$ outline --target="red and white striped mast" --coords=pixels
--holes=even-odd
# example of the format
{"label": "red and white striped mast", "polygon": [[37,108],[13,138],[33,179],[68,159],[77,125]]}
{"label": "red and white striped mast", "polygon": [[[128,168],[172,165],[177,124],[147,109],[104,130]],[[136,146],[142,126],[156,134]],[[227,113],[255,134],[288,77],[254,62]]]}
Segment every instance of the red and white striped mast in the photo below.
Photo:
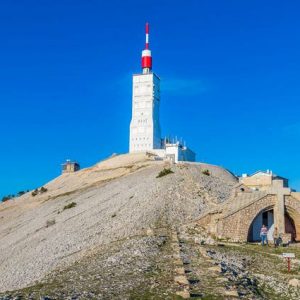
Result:
{"label": "red and white striped mast", "polygon": [[142,66],[142,70],[143,74],[149,74],[152,68],[152,60],[151,51],[149,48],[149,23],[146,23],[145,29],[146,39],[145,48],[142,52],[142,60],[141,62]]}

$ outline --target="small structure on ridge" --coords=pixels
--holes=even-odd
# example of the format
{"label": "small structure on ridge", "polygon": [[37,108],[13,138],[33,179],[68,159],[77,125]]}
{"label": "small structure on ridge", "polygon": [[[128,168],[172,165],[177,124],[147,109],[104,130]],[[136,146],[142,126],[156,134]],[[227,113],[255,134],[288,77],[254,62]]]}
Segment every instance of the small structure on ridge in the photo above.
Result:
{"label": "small structure on ridge", "polygon": [[73,173],[80,170],[80,166],[78,162],[74,161],[72,161],[68,159],[67,161],[66,159],[66,162],[62,164],[62,174],[67,173]]}

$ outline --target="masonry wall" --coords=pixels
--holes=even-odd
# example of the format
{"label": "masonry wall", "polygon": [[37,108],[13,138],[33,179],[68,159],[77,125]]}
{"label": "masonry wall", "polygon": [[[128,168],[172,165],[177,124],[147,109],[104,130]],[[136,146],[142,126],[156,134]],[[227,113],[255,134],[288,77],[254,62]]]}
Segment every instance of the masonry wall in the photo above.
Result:
{"label": "masonry wall", "polygon": [[285,196],[285,202],[286,210],[290,216],[293,220],[295,225],[296,231],[296,241],[300,241],[300,199],[295,198],[297,197],[289,196]]}
{"label": "masonry wall", "polygon": [[217,235],[217,220],[220,215],[219,213],[211,213],[209,214],[208,214],[197,221],[197,224],[205,228],[208,233],[210,234]]}
{"label": "masonry wall", "polygon": [[224,217],[218,221],[217,228],[217,233],[220,239],[221,238],[229,239],[236,242],[243,242],[247,241],[248,237],[248,232],[252,222],[259,212],[269,207],[274,207],[277,197],[274,195],[268,195],[256,201],[236,212]]}
{"label": "masonry wall", "polygon": [[245,184],[247,186],[270,186],[272,183],[272,176],[265,175],[261,176],[254,176],[256,175],[249,177],[241,178],[241,182]]}

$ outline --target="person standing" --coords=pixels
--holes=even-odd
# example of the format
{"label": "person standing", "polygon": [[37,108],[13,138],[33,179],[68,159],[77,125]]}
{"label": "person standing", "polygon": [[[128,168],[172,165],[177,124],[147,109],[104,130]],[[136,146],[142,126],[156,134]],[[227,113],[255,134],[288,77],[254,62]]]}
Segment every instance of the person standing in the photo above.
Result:
{"label": "person standing", "polygon": [[267,237],[268,231],[267,227],[263,224],[261,230],[260,229],[261,244],[263,245],[267,244],[265,245],[268,245],[268,241]]}
{"label": "person standing", "polygon": [[279,234],[278,229],[279,228],[275,227],[273,233],[273,239],[275,248],[277,248],[279,244]]}

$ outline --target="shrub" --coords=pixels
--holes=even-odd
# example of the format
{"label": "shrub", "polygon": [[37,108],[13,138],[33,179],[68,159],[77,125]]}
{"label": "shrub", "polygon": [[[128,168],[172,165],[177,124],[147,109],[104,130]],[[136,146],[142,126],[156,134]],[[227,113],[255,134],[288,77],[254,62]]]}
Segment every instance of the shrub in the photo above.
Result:
{"label": "shrub", "polygon": [[210,176],[210,171],[207,169],[206,169],[202,171],[202,174],[209,176]]}
{"label": "shrub", "polygon": [[33,197],[39,194],[42,194],[48,191],[47,188],[43,187],[41,187],[39,191],[39,189],[35,189],[31,194]]}
{"label": "shrub", "polygon": [[70,203],[65,206],[64,206],[63,210],[70,209],[76,206],[77,204],[74,202],[72,202]]}
{"label": "shrub", "polygon": [[33,197],[37,195],[38,195],[39,192],[38,189],[35,189],[31,194]]}
{"label": "shrub", "polygon": [[111,216],[112,218],[116,217],[116,213],[115,213]]}
{"label": "shrub", "polygon": [[49,227],[55,224],[56,223],[55,219],[50,219],[52,220],[47,220],[46,223],[46,227]]}
{"label": "shrub", "polygon": [[2,202],[5,202],[13,198],[12,195],[6,195],[8,196],[4,196],[2,199]]}
{"label": "shrub", "polygon": [[163,170],[159,172],[159,174],[155,177],[158,178],[165,176],[169,174],[174,173],[170,168],[164,168]]}
{"label": "shrub", "polygon": [[40,193],[44,193],[48,191],[47,188],[43,187],[40,188]]}

